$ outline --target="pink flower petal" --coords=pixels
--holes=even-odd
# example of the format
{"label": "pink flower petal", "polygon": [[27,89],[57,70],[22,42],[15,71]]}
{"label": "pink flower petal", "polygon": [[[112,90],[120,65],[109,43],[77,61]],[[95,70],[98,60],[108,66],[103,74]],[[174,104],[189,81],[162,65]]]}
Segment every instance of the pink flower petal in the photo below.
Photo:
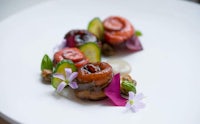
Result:
{"label": "pink flower petal", "polygon": [[135,108],[140,109],[144,108],[145,106],[145,104],[141,102],[137,102],[135,105]]}
{"label": "pink flower petal", "polygon": [[122,97],[121,98],[120,91],[120,75],[119,73],[115,75],[114,76],[111,82],[107,88],[105,88],[105,93],[108,98],[115,104],[113,105],[120,106],[125,106],[126,104],[127,99],[126,99]]}
{"label": "pink flower petal", "polygon": [[68,79],[69,81],[70,82],[71,82],[77,77],[78,73],[79,72],[73,72]]}
{"label": "pink flower petal", "polygon": [[71,68],[65,68],[66,79],[68,79],[72,73],[72,72]]}
{"label": "pink flower petal", "polygon": [[65,79],[65,77],[61,74],[56,73],[52,75],[54,76],[53,77],[60,79],[64,81]]}
{"label": "pink flower petal", "polygon": [[67,84],[63,81],[63,82],[60,83],[57,88],[56,91],[59,93],[62,91]]}
{"label": "pink flower petal", "polygon": [[134,100],[138,101],[143,99],[144,97],[143,93],[138,93],[136,94],[135,95]]}
{"label": "pink flower petal", "polygon": [[72,89],[77,89],[78,87],[77,82],[70,82],[69,85]]}
{"label": "pink flower petal", "polygon": [[128,100],[125,106],[128,110],[129,109],[131,108],[131,105],[129,101]]}
{"label": "pink flower petal", "polygon": [[134,113],[138,111],[138,110],[135,106],[131,106],[130,109],[133,111],[131,112],[135,112]]}
{"label": "pink flower petal", "polygon": [[135,93],[130,91],[129,94],[129,100],[130,100],[134,99],[135,95]]}

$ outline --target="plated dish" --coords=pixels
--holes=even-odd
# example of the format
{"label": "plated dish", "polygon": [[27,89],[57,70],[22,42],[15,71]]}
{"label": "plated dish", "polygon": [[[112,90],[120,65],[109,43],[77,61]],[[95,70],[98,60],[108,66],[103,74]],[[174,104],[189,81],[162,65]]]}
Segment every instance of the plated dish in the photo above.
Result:
{"label": "plated dish", "polygon": [[[87,30],[85,29],[81,29],[71,30],[64,35],[64,39],[59,45],[54,48],[56,50],[53,57],[53,61],[46,53],[43,58],[41,64],[41,75],[44,81],[50,83],[55,88],[58,93],[60,93],[65,89],[63,88],[69,87],[73,89],[76,97],[86,100],[101,100],[107,97],[110,99],[115,106],[125,106],[130,109],[134,112],[136,112],[145,106],[141,101],[144,97],[142,93],[137,93],[136,86],[136,81],[129,75],[131,67],[128,63],[121,60],[109,60],[106,62],[100,61],[103,56],[113,56],[116,51],[128,51],[134,53],[142,50],[142,46],[140,41],[138,37],[142,35],[142,33],[134,29],[134,26],[126,18],[118,16],[111,16],[102,21],[97,17],[93,19],[89,22]],[[127,97],[123,97],[122,94],[125,96]]]}
{"label": "plated dish", "polygon": [[[190,123],[198,123],[199,107],[200,101],[198,96],[200,84],[199,73],[199,66],[200,60],[199,55],[200,39],[199,34],[200,30],[199,19],[200,10],[198,5],[184,1],[127,1],[116,0],[114,6],[112,0],[106,1],[96,1],[92,0],[82,1],[75,0],[71,1],[60,0],[58,1],[47,1],[38,5],[20,12],[4,20],[0,24],[0,53],[1,59],[0,63],[1,67],[0,76],[0,112],[17,122],[24,123],[84,123],[126,123],[138,123],[142,124],[151,123],[160,123],[164,124],[179,123],[185,124]],[[120,52],[116,52],[117,55],[106,57],[101,57],[101,62],[109,62],[108,59],[112,59],[116,60],[120,59],[129,64],[131,68],[130,74],[137,82],[136,91],[144,93],[146,98],[142,100],[147,106],[136,113],[127,112],[125,107],[121,106],[113,106],[111,99],[105,99],[98,101],[83,100],[75,96],[74,90],[69,87],[64,89],[59,96],[54,87],[42,82],[40,66],[42,58],[46,53],[52,61],[56,49],[52,50],[55,46],[60,45],[67,32],[74,29],[87,29],[88,24],[94,17],[98,17],[103,20],[112,15],[122,16],[131,22],[136,29],[142,31],[143,35],[139,38],[142,44],[143,50],[135,53]],[[110,64],[112,67],[117,65]]]}

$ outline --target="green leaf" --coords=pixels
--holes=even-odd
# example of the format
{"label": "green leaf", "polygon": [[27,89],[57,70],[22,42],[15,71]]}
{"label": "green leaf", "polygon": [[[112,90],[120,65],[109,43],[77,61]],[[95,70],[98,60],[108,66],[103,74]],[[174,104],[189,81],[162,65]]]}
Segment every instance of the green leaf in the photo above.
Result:
{"label": "green leaf", "polygon": [[42,60],[41,66],[41,70],[48,69],[49,70],[53,70],[53,62],[52,61],[47,54],[45,54]]}
{"label": "green leaf", "polygon": [[135,31],[135,35],[139,37],[139,36],[143,36],[142,35],[141,31],[137,30]]}
{"label": "green leaf", "polygon": [[134,92],[135,93],[136,93],[136,89],[133,83],[134,82],[132,82],[125,80],[122,82],[122,86],[127,93],[130,91]]}

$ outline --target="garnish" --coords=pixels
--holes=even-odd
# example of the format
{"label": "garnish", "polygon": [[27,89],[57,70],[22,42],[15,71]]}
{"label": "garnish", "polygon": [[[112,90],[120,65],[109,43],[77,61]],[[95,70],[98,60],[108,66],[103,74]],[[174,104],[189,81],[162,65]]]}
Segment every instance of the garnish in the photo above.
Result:
{"label": "garnish", "polygon": [[85,45],[80,46],[80,48],[79,48],[82,53],[90,60],[88,61],[92,63],[96,62],[100,62],[101,60],[101,51],[98,45],[97,44],[92,42],[88,42],[88,43],[83,44]]}
{"label": "garnish", "polygon": [[51,81],[51,79],[53,68],[53,62],[52,61],[47,54],[45,54],[42,60],[41,65],[41,69],[42,73],[41,74],[44,81],[49,82]]}
{"label": "garnish", "polygon": [[121,85],[125,91],[126,92],[132,91],[132,92],[136,93],[136,89],[133,83],[129,81],[125,80],[126,81],[122,81]]}
{"label": "garnish", "polygon": [[133,52],[135,52],[143,50],[142,44],[141,43],[138,37],[134,35],[135,36],[133,36],[125,42],[126,47]]}
{"label": "garnish", "polygon": [[139,37],[140,36],[142,36],[142,32],[138,30],[136,30],[135,33],[135,35]]}
{"label": "garnish", "polygon": [[96,43],[98,44],[99,42],[96,36],[88,31],[89,30],[71,30],[65,35],[64,39],[66,39],[66,47],[79,47],[84,44],[90,42]]}
{"label": "garnish", "polygon": [[52,61],[47,54],[45,54],[42,60],[41,67],[42,72],[44,69],[47,69],[52,71],[53,69],[53,62]]}
{"label": "garnish", "polygon": [[129,92],[129,98],[126,104],[126,108],[131,110],[132,112],[136,112],[140,109],[144,108],[145,106],[145,104],[140,101],[144,98],[144,97],[142,93],[136,94],[133,92]]}
{"label": "garnish", "polygon": [[121,96],[120,93],[120,75],[119,73],[115,75],[114,76],[111,82],[107,88],[105,88],[105,93],[108,98],[115,104],[113,105],[120,106],[125,106],[126,102],[126,99]]}
{"label": "garnish", "polygon": [[[71,60],[63,60],[57,64],[54,71],[54,74],[61,74],[65,76],[66,74],[65,68],[69,68],[73,71],[71,72],[76,72],[77,69],[76,68],[74,64]],[[59,78],[55,78],[57,77],[52,76],[51,81],[52,86],[57,89],[58,85],[63,81]]]}
{"label": "garnish", "polygon": [[44,81],[49,82],[51,81],[52,73],[52,71],[47,69],[43,69],[42,72],[42,76],[44,80]]}
{"label": "garnish", "polygon": [[65,75],[57,73],[53,74],[53,77],[56,78],[57,78],[61,80],[61,82],[58,86],[57,88],[57,92],[59,93],[63,90],[65,86],[69,85],[72,89],[74,89],[78,88],[77,82],[73,81],[77,76],[79,74],[76,72],[72,72],[71,68],[65,68]]}
{"label": "garnish", "polygon": [[127,75],[122,75],[121,78],[121,83],[120,88],[121,92],[125,95],[129,95],[127,94],[131,91],[135,93],[136,93],[136,87],[135,89],[136,83],[136,81],[132,79],[132,77],[130,75],[126,74]]}
{"label": "garnish", "polygon": [[100,40],[104,39],[103,38],[104,32],[104,28],[102,23],[100,19],[100,18],[97,17],[93,19],[89,22],[88,27],[88,31],[92,33]]}

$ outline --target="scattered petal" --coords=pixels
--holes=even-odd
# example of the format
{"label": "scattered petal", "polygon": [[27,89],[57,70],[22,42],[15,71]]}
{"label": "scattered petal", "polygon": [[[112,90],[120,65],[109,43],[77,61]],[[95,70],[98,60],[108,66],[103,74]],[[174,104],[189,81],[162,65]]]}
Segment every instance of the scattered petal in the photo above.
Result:
{"label": "scattered petal", "polygon": [[77,77],[78,73],[79,72],[73,72],[72,74],[72,69],[70,68],[66,68],[64,69],[65,71],[65,75],[56,73],[52,75],[54,76],[52,77],[55,77],[62,80],[62,82],[58,85],[56,90],[58,91],[56,92],[61,92],[64,88],[67,84],[68,85],[73,89],[79,88],[78,87],[78,86],[76,82],[73,82],[73,80]]}
{"label": "scattered petal", "polygon": [[59,93],[62,91],[67,84],[63,81],[64,82],[61,82],[58,86],[56,91]]}
{"label": "scattered petal", "polygon": [[129,99],[133,99],[135,95],[134,92],[129,92]]}
{"label": "scattered petal", "polygon": [[138,101],[143,99],[144,97],[145,96],[141,93],[137,93],[139,94],[135,94],[135,98],[134,99]]}
{"label": "scattered petal", "polygon": [[114,105],[119,106],[124,106],[126,105],[126,101],[128,101],[120,95],[120,75],[119,73],[115,75],[114,76],[111,82],[107,88],[105,88],[105,93],[107,97],[108,95],[109,100],[110,98],[114,104]]}
{"label": "scattered petal", "polygon": [[77,89],[78,87],[77,82],[72,82],[68,84],[70,85],[69,86],[73,89]]}
{"label": "scattered petal", "polygon": [[127,102],[125,106],[128,110],[129,108],[130,110],[131,106],[130,102]]}
{"label": "scattered petal", "polygon": [[127,102],[125,107],[128,109],[131,109],[133,111],[131,112],[136,112],[140,109],[144,108],[145,106],[145,104],[140,101],[144,98],[144,97],[142,93],[136,94],[135,93],[130,91],[129,94],[129,98]]}
{"label": "scattered petal", "polygon": [[78,72],[73,72],[69,77],[68,79],[70,83],[71,82],[78,76]]}
{"label": "scattered petal", "polygon": [[138,109],[137,108],[133,106],[134,107],[129,108],[133,111],[131,112],[135,112],[134,113],[138,111]]}
{"label": "scattered petal", "polygon": [[145,104],[141,102],[139,102],[135,104],[135,107],[139,109],[141,109],[145,107]]}
{"label": "scattered petal", "polygon": [[64,81],[65,79],[64,75],[56,73],[52,75],[54,76],[52,77],[55,77]]}
{"label": "scattered petal", "polygon": [[66,79],[68,79],[72,73],[72,72],[71,68],[65,68],[65,73]]}

